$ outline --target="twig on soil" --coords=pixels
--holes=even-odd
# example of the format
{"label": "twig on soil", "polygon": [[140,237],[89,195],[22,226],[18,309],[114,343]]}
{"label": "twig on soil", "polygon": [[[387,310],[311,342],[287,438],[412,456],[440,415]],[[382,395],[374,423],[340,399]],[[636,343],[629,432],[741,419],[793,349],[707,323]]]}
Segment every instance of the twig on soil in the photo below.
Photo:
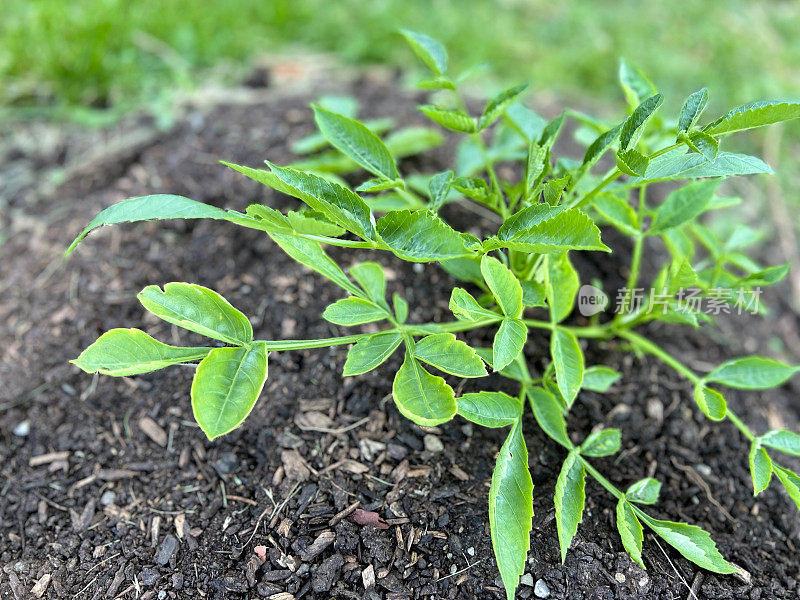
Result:
{"label": "twig on soil", "polygon": [[439,578],[435,581],[438,582],[460,574],[470,569],[484,561],[486,559],[479,559],[474,563],[464,568],[453,573]]}
{"label": "twig on soil", "polygon": [[[272,513],[270,517],[270,521],[279,514],[288,502],[296,493],[299,488],[300,484],[296,483],[286,498],[282,501],[280,505],[275,505]],[[250,544],[255,536],[263,518],[269,510],[269,507],[266,507],[259,516],[251,534],[246,543],[241,546],[237,547],[237,549],[242,550]]]}
{"label": "twig on soil", "polygon": [[671,457],[671,461],[675,467],[687,474],[691,481],[703,489],[708,499],[729,521],[734,522],[734,518],[713,496],[710,488],[703,478],[693,467],[682,464],[673,457]]}
{"label": "twig on soil", "polygon": [[338,435],[345,433],[362,425],[369,421],[369,417],[365,417],[355,422],[350,425],[336,429],[325,428],[321,427],[307,426],[296,423],[299,429],[305,431],[309,431],[333,434]]}
{"label": "twig on soil", "polygon": [[699,600],[699,599],[692,588],[678,570],[675,565],[656,538],[652,537],[654,541],[664,555],[668,562],[675,572],[678,577],[690,592],[690,597],[694,597],[695,600]]}

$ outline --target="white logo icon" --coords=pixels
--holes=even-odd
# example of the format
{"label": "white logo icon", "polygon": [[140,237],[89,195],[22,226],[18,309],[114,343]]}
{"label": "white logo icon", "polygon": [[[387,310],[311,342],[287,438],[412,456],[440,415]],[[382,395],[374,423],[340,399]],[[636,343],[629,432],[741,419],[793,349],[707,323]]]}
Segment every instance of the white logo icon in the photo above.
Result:
{"label": "white logo icon", "polygon": [[609,298],[601,289],[589,284],[585,284],[579,289],[578,298],[578,309],[581,315],[588,317],[603,311],[609,305]]}

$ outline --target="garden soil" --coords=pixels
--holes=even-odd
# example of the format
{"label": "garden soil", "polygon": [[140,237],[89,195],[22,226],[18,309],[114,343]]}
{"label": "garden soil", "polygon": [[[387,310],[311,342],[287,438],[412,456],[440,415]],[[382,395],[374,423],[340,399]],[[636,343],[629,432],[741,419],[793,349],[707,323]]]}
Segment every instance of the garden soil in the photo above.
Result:
{"label": "garden soil", "polygon": [[[127,197],[165,191],[238,211],[257,201],[287,210],[298,204],[220,165],[218,158],[258,166],[264,158],[282,164],[294,159],[288,144],[313,130],[310,102],[321,90],[357,94],[365,116],[393,116],[401,123],[423,124],[411,96],[389,77],[367,75],[296,91],[261,89],[262,100],[187,107],[170,129],[154,130],[148,118],[136,118],[92,139],[93,160],[70,171],[60,185],[19,186],[6,202],[0,289],[0,598],[97,598],[446,599],[505,598],[488,535],[487,497],[494,460],[505,431],[483,429],[460,419],[423,430],[400,416],[389,395],[399,355],[374,372],[342,380],[346,347],[271,354],[266,389],[243,427],[210,443],[193,422],[189,396],[192,367],[179,367],[132,378],[91,377],[67,363],[102,332],[115,327],[141,327],[168,343],[206,343],[147,315],[134,297],[145,285],[184,280],[215,288],[252,319],[257,339],[323,338],[347,333],[319,318],[324,307],[343,292],[287,258],[264,234],[212,221],[145,223],[107,228],[90,236],[66,262],[60,257],[66,245],[101,208]],[[609,364],[624,375],[606,395],[582,391],[569,418],[570,432],[580,441],[597,423],[622,429],[623,449],[617,456],[595,460],[597,467],[621,488],[646,475],[665,483],[653,516],[700,525],[712,534],[724,556],[744,570],[741,576],[721,576],[698,569],[646,532],[643,571],[626,556],[615,529],[615,501],[594,480],[587,483],[586,512],[563,566],[560,561],[552,496],[564,451],[543,435],[529,415],[523,421],[535,489],[531,549],[517,598],[591,599],[798,598],[800,515],[776,484],[754,499],[748,473],[746,442],[731,424],[705,421],[693,405],[690,385],[652,358],[633,356],[612,342],[586,345],[587,364]],[[700,335],[677,327],[653,326],[647,333],[699,370],[744,352],[771,352],[797,362],[797,318],[775,287],[762,296],[773,310],[766,318],[730,315]],[[446,304],[453,281],[433,264],[418,268],[381,254],[391,289],[408,297],[413,322],[451,320]],[[798,382],[775,391],[730,394],[729,403],[753,428],[798,427]],[[627,275],[621,256],[590,254],[578,264],[584,280],[597,276],[613,289]],[[447,146],[401,165],[404,172],[441,168],[454,148]],[[535,370],[545,361],[547,341],[535,332],[525,350]],[[488,226],[454,205],[445,216],[475,230]],[[64,159],[29,160],[33,181]],[[375,255],[331,249],[331,254],[346,265]],[[6,158],[26,159],[26,147],[15,147],[6,143]],[[488,346],[486,331],[468,339]],[[150,132],[125,144],[131,130]],[[491,382],[514,394],[506,381]]]}

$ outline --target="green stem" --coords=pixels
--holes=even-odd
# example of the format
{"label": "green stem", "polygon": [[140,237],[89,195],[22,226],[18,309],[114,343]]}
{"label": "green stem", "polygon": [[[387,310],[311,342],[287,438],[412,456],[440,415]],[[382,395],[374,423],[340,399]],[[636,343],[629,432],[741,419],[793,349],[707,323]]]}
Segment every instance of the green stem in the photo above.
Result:
{"label": "green stem", "polygon": [[578,456],[585,470],[608,491],[618,499],[623,499],[626,495],[610,482],[582,456]]}
{"label": "green stem", "polygon": [[[631,342],[635,347],[656,357],[680,373],[690,381],[695,384],[703,382],[703,378],[682,363],[664,350],[646,338],[631,331],[622,329],[615,332],[618,336]],[[726,416],[749,441],[753,441],[756,436],[744,422],[732,411],[728,408],[726,412]]]}
{"label": "green stem", "polygon": [[354,334],[354,335],[312,340],[291,340],[269,341],[263,341],[266,346],[266,350],[271,351],[297,350],[335,346],[354,343],[370,334]]}

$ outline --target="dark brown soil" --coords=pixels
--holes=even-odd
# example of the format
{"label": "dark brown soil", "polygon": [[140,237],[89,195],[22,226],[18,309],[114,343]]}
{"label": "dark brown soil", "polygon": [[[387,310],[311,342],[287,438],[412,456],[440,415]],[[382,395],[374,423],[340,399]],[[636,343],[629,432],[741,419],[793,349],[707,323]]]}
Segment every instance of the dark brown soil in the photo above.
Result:
{"label": "dark brown soil", "polygon": [[[51,598],[455,598],[503,598],[488,533],[487,496],[493,462],[504,432],[480,429],[460,420],[424,431],[400,417],[388,395],[397,358],[376,372],[342,381],[343,348],[272,354],[266,391],[244,426],[222,439],[209,443],[193,423],[188,398],[191,370],[183,367],[126,379],[88,377],[66,363],[105,329],[140,325],[161,339],[191,341],[191,337],[145,315],[134,294],[147,284],[185,280],[213,287],[252,318],[257,338],[266,339],[325,337],[341,333],[318,315],[341,291],[293,263],[262,235],[213,222],[151,223],[109,228],[91,236],[65,265],[60,262],[61,250],[99,209],[127,196],[169,191],[240,211],[254,201],[285,207],[295,204],[216,164],[218,158],[256,165],[265,157],[278,163],[290,161],[287,142],[311,130],[309,96],[277,97],[255,106],[227,106],[191,113],[172,130],[122,160],[76,176],[46,201],[31,194],[10,199],[8,237],[0,264],[0,474],[0,598],[24,598],[38,580]],[[528,418],[525,427],[534,484],[534,523],[526,581],[545,580],[552,598],[797,598],[800,519],[787,495],[773,487],[756,499],[751,496],[744,441],[732,426],[709,424],[694,409],[687,383],[653,360],[621,353],[614,343],[587,346],[588,364],[610,364],[625,373],[622,382],[606,395],[582,393],[569,420],[577,440],[598,423],[622,428],[625,449],[616,457],[596,460],[598,467],[620,487],[648,474],[665,482],[655,516],[697,523],[712,533],[724,555],[750,573],[749,581],[702,572],[648,536],[645,542],[646,573],[629,561],[615,532],[613,500],[597,484],[589,482],[586,515],[564,566],[560,564],[551,494],[563,454]],[[764,349],[771,336],[796,337],[797,317],[781,311],[763,322],[732,317],[704,338],[671,328],[653,329],[651,335],[700,369],[732,355]],[[435,265],[418,270],[384,256],[394,276],[389,285],[410,299],[414,320],[448,319],[447,291],[452,283]],[[754,428],[798,426],[797,383],[775,392],[730,395],[729,402]],[[399,99],[395,86],[364,79],[344,85],[359,95],[368,113],[416,121],[412,103]],[[580,266],[585,275],[619,280],[624,272],[615,258],[602,256]],[[387,528],[358,524],[355,508],[382,516]],[[527,349],[533,366],[541,366],[543,339],[535,336]],[[367,255],[331,252],[347,265]],[[533,598],[533,587],[521,585],[517,597]],[[264,565],[253,550],[265,546]]]}

